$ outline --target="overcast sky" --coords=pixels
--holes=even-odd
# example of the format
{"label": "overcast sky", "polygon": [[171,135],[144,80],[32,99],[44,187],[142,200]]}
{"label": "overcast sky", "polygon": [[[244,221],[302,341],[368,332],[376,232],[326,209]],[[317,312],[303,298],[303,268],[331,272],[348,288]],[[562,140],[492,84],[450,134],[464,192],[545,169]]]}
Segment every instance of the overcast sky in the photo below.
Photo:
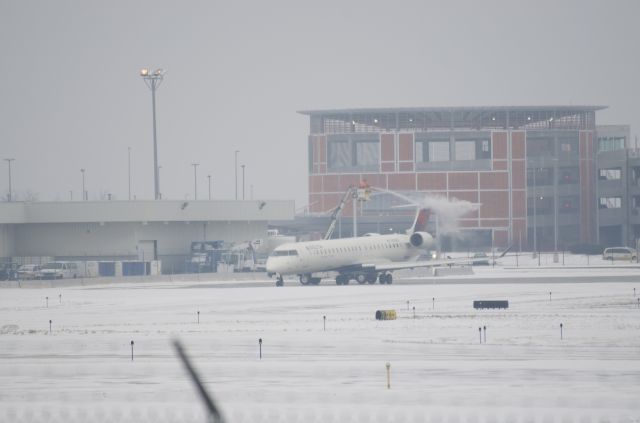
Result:
{"label": "overcast sky", "polygon": [[[153,197],[151,94],[138,74],[141,67],[166,68],[166,77],[157,94],[158,136],[161,192],[164,198],[193,198],[193,162],[198,162],[198,198],[207,198],[207,174],[212,176],[214,198],[234,198],[234,150],[240,150],[240,163],[246,165],[246,198],[253,184],[254,198],[295,199],[298,208],[307,204],[307,152],[308,118],[295,112],[304,109],[375,107],[590,104],[610,106],[597,114],[597,123],[631,124],[632,137],[640,132],[640,1],[439,1],[254,1],[0,1],[0,157],[17,159],[13,163],[13,188],[20,194],[36,192],[41,200],[81,198],[81,168],[85,168],[90,200],[107,191],[119,199],[127,199],[127,148],[132,148],[133,174],[132,192],[139,199]],[[8,188],[7,162],[0,163],[0,188],[4,194]]]}

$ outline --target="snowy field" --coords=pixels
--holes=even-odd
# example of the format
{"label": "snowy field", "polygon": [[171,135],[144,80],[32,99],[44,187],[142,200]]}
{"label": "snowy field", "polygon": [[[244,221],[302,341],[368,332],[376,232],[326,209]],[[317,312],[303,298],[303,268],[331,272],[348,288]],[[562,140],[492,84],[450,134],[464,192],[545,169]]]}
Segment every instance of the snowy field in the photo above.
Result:
{"label": "snowy field", "polygon": [[[289,281],[286,287],[229,285],[202,281],[119,283],[105,285],[34,289],[0,288],[0,422],[206,422],[204,408],[170,341],[180,339],[228,422],[640,422],[640,309],[632,288],[640,292],[640,283],[616,282],[617,275],[639,275],[639,269],[553,270],[567,277],[567,283],[544,284],[545,271],[538,271],[539,283],[518,283],[518,272],[533,272],[488,267],[448,285],[447,278],[433,278],[422,284],[366,285],[302,287]],[[509,310],[474,310],[472,301],[502,298],[509,301]],[[572,276],[603,273],[603,283],[570,283]],[[396,309],[398,320],[376,322],[374,315],[377,309]],[[479,275],[502,277],[502,284],[465,284]],[[387,389],[385,363],[390,363],[391,388]],[[486,326],[486,343],[481,343],[478,328]],[[257,339],[263,339],[261,360]],[[131,340],[135,347],[131,361]]]}

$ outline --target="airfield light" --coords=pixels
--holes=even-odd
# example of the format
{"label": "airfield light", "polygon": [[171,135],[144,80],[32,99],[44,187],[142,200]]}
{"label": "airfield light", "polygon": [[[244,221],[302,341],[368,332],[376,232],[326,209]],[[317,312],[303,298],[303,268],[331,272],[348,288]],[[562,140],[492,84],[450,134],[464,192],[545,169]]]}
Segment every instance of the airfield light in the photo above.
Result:
{"label": "airfield light", "polygon": [[148,68],[144,68],[140,70],[140,75],[144,77],[145,75],[146,77],[149,73],[149,69]]}

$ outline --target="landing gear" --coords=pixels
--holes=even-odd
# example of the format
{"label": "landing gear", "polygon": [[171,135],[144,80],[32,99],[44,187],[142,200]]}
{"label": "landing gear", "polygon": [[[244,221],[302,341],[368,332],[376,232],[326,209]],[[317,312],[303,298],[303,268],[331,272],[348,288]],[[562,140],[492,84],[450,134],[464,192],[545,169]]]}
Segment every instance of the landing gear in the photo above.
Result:
{"label": "landing gear", "polygon": [[311,274],[301,274],[300,276],[299,274],[300,283],[303,285],[317,285],[321,282],[321,278],[319,277],[314,277],[313,278]]}
{"label": "landing gear", "polygon": [[387,274],[380,274],[378,279],[379,279],[380,284],[392,284],[393,279],[391,274],[389,273],[385,273]]}
{"label": "landing gear", "polygon": [[283,278],[282,276],[278,276],[276,282],[276,286],[279,287],[283,286]]}

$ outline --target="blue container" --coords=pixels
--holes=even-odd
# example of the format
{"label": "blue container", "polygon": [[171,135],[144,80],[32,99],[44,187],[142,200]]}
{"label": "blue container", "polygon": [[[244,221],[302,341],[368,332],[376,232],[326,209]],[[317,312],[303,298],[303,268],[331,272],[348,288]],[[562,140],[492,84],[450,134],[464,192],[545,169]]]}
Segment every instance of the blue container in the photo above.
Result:
{"label": "blue container", "polygon": [[99,262],[98,265],[98,271],[100,276],[108,276],[110,277],[115,276],[115,262]]}
{"label": "blue container", "polygon": [[123,276],[138,276],[145,275],[146,266],[147,262],[135,261],[131,261],[129,262],[122,262],[122,270]]}

